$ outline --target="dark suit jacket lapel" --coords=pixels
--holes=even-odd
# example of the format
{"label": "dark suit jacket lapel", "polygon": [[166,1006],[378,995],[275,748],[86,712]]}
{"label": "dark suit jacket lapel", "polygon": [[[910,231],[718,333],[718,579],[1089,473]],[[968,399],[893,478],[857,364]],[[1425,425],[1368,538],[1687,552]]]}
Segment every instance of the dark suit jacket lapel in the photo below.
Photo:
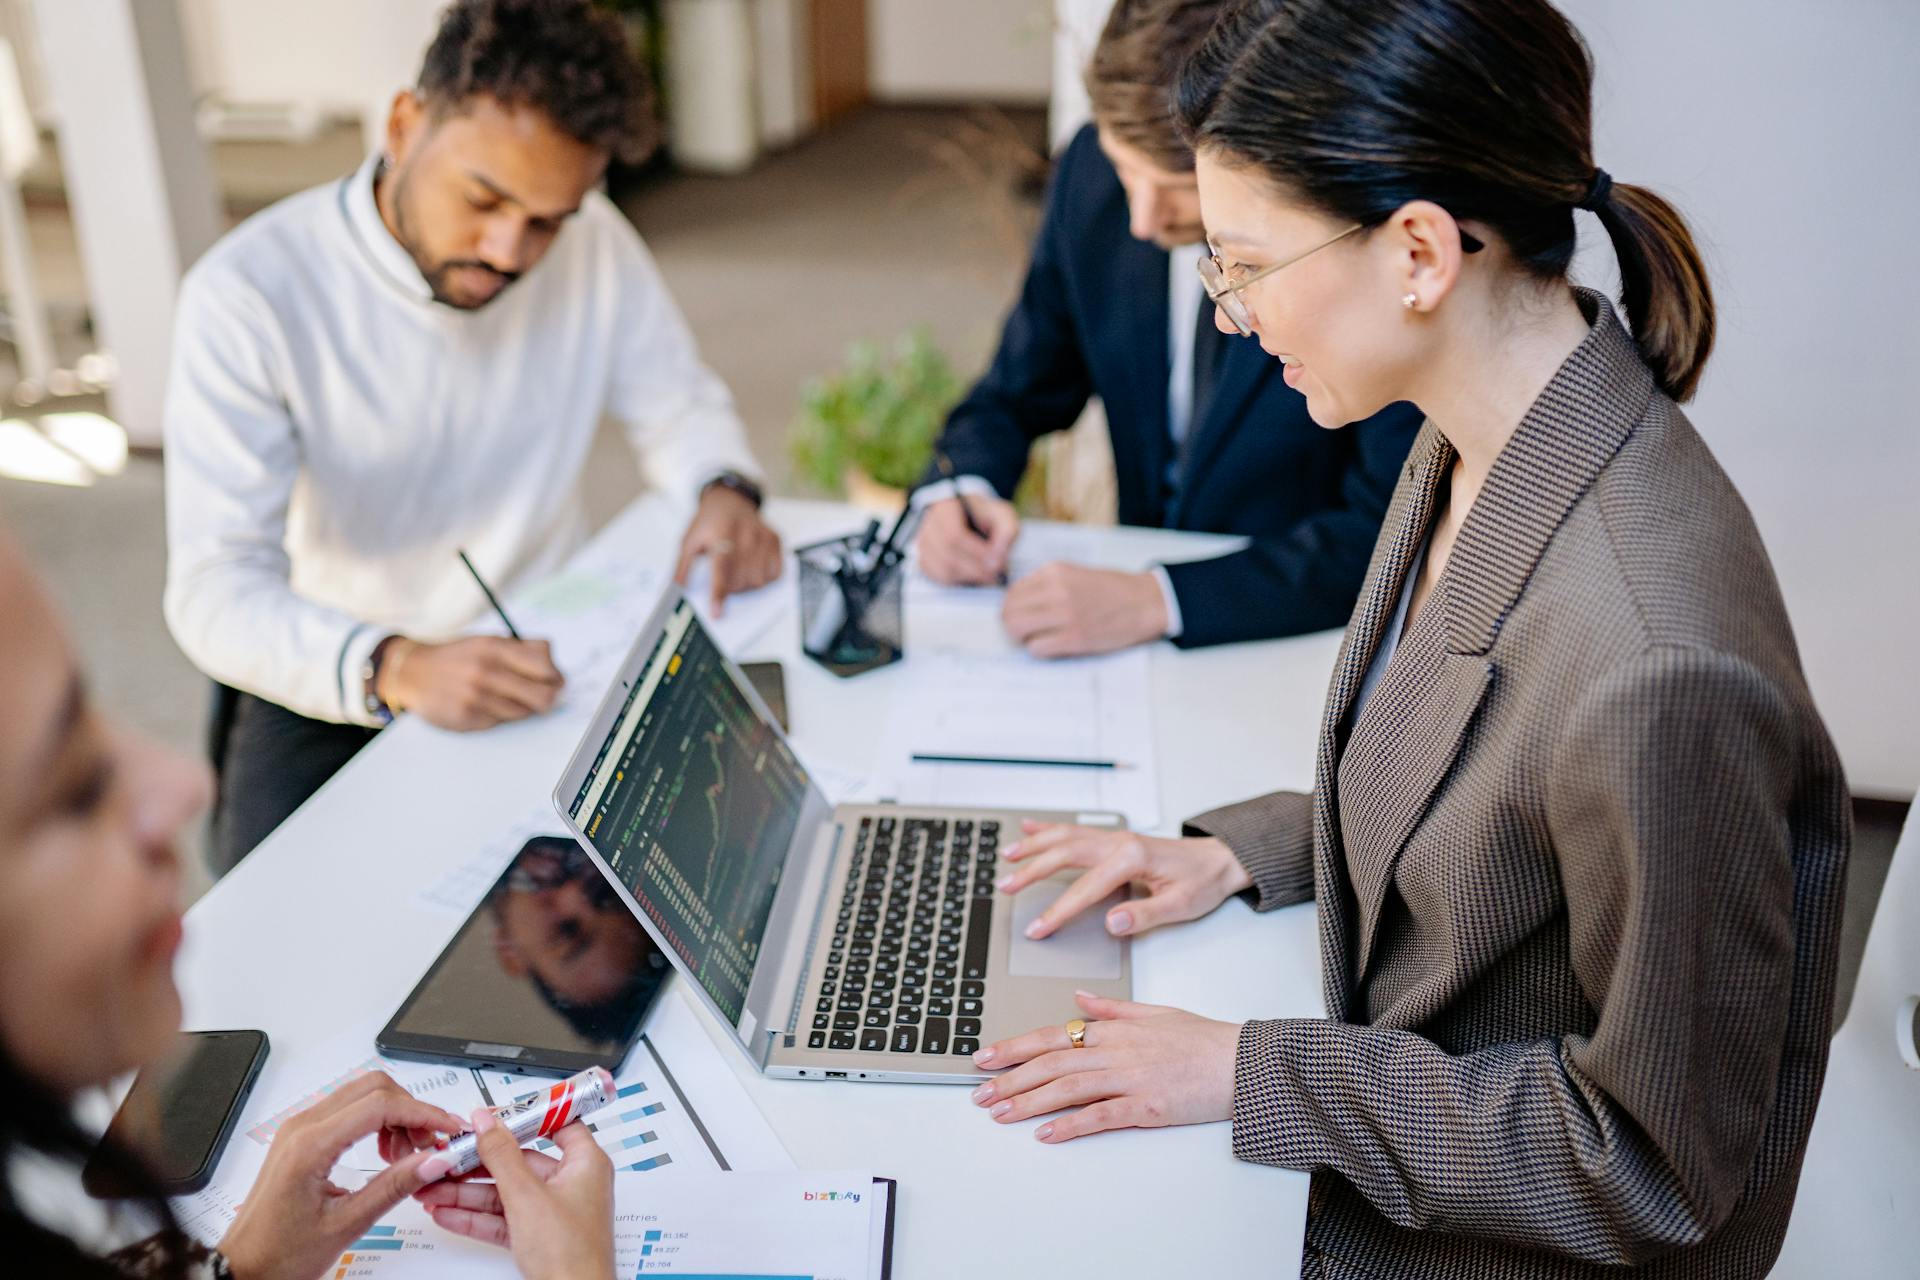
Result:
{"label": "dark suit jacket lapel", "polygon": [[[1376,688],[1346,748],[1349,758],[1334,761],[1350,821],[1343,824],[1347,870],[1359,913],[1355,977],[1367,973],[1388,885],[1398,857],[1461,749],[1473,717],[1497,678],[1497,667],[1485,657],[1556,530],[1626,439],[1652,392],[1652,379],[1604,297],[1581,290],[1582,306],[1595,321],[1587,339],[1573,352],[1531,407],[1496,460],[1458,536],[1441,579],[1418,619],[1410,620],[1392,664]],[[1384,606],[1389,618],[1403,574],[1427,529],[1424,522],[1398,557],[1395,594]],[[1380,637],[1376,622],[1356,670],[1363,674]],[[1454,451],[1443,447],[1447,467]]]}
{"label": "dark suit jacket lapel", "polygon": [[1115,350],[1127,352],[1130,377],[1135,403],[1133,416],[1145,438],[1138,442],[1138,451],[1116,448],[1116,458],[1137,457],[1146,473],[1141,478],[1151,514],[1150,524],[1164,524],[1164,481],[1172,451],[1168,413],[1168,392],[1170,375],[1169,324],[1169,254],[1151,245],[1128,237],[1117,252],[1124,256],[1128,270],[1116,273],[1133,305],[1127,308],[1113,344]]}
{"label": "dark suit jacket lapel", "polygon": [[[1198,484],[1221,454],[1253,398],[1274,374],[1279,362],[1260,348],[1256,340],[1236,336],[1223,338],[1226,345],[1216,382],[1206,404],[1198,407],[1185,440],[1174,507],[1166,521],[1168,527],[1179,528]],[[1261,424],[1252,424],[1250,429],[1259,430]]]}
{"label": "dark suit jacket lapel", "polygon": [[1401,481],[1391,501],[1358,604],[1344,635],[1324,713],[1316,760],[1315,811],[1316,888],[1320,914],[1323,986],[1330,1017],[1345,1018],[1358,969],[1352,964],[1356,905],[1347,868],[1339,814],[1338,763],[1345,734],[1345,719],[1383,632],[1393,613],[1406,572],[1422,542],[1432,514],[1434,496],[1455,454],[1429,422],[1416,437]]}

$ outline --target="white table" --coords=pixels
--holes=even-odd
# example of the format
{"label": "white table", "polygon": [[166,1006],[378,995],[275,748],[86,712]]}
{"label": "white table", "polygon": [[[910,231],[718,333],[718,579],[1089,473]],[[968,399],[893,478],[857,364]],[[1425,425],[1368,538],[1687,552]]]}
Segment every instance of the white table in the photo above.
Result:
{"label": "white table", "polygon": [[[289,1094],[341,1064],[317,1061],[320,1048],[346,1033],[372,1038],[449,937],[457,922],[418,913],[412,898],[551,789],[572,751],[588,708],[469,736],[406,720],[386,732],[190,911],[180,973],[188,1027],[263,1027],[274,1044],[256,1096]],[[766,1081],[729,1047],[728,1059],[801,1168],[867,1168],[900,1180],[896,1276],[1289,1274],[1298,1257],[1307,1177],[1234,1160],[1226,1124],[1104,1135],[1051,1148],[1032,1140],[1033,1124],[996,1126],[955,1087]],[[1315,729],[1339,637],[1333,634],[1183,653],[1163,644],[1153,654],[1153,696],[1164,826],[1175,832],[1180,817],[1269,789],[1310,785]],[[1320,1013],[1313,910],[1302,906],[1258,918],[1236,899],[1205,921],[1138,940],[1133,959],[1137,997],[1228,1019]],[[782,660],[797,751],[851,764],[870,757],[891,691],[913,678],[913,660],[843,682],[800,655],[796,623],[785,622],[739,657]],[[1120,567],[1217,553],[1230,540],[1158,530],[1068,530],[1096,561]],[[774,501],[768,515],[790,545],[860,528],[865,518],[848,506]],[[611,526],[640,555],[665,563],[677,542],[677,515],[663,504],[642,499]]]}

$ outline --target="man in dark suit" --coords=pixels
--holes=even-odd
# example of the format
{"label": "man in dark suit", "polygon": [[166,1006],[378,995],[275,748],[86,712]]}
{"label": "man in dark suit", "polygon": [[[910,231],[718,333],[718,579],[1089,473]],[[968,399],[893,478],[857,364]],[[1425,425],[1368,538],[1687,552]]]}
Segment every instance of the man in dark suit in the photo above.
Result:
{"label": "man in dark suit", "polygon": [[1421,418],[1410,405],[1395,405],[1349,431],[1323,431],[1256,340],[1220,334],[1196,268],[1206,249],[1191,155],[1171,120],[1167,95],[1179,64],[1210,28],[1224,0],[1118,0],[1086,72],[1095,118],[1061,155],[1025,282],[990,368],[950,417],[940,441],[985,538],[974,534],[953,488],[930,487],[919,544],[922,566],[936,581],[987,584],[1004,575],[1020,523],[1010,502],[1036,438],[1071,426],[1094,395],[1103,401],[1113,446],[1121,523],[1245,535],[1251,544],[1231,554],[1128,573],[1054,562],[1019,577],[1008,589],[1002,617],[1011,636],[1039,657],[1103,652],[1164,638],[1189,647],[1341,627],[1348,621],[1386,506]]}

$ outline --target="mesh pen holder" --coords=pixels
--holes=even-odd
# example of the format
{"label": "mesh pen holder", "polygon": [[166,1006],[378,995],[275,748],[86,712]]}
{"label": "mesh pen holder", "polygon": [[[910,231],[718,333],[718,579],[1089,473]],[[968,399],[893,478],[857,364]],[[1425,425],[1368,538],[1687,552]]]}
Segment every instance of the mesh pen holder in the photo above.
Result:
{"label": "mesh pen holder", "polygon": [[802,651],[836,676],[850,677],[900,660],[904,655],[903,618],[903,564],[899,562],[862,571],[859,534],[796,547],[800,576],[800,616]]}

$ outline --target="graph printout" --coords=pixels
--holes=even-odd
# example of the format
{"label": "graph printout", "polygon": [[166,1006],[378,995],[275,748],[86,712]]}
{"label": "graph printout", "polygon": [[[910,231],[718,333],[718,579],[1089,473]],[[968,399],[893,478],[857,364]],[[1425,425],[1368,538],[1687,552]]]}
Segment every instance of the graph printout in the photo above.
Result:
{"label": "graph printout", "polygon": [[[616,1074],[616,1100],[588,1119],[595,1139],[613,1159],[623,1196],[645,1198],[664,1185],[739,1171],[791,1171],[792,1161],[733,1074],[676,981],[663,989],[646,1025],[646,1033]],[[412,1094],[461,1116],[481,1106],[499,1106],[549,1083],[544,1078],[370,1058],[326,1074],[322,1083],[292,1086],[276,1103],[266,1089],[242,1120],[242,1134],[230,1142],[212,1185],[200,1193],[175,1199],[173,1207],[184,1231],[206,1244],[217,1244],[235,1219],[267,1156],[273,1139],[287,1119],[372,1070],[384,1070]],[[509,1255],[446,1232],[410,1199],[351,1244],[325,1274],[332,1280],[384,1280],[391,1276],[513,1276]],[[371,1136],[349,1149],[333,1170],[334,1183],[355,1190],[383,1168]],[[315,1060],[352,1061],[352,1046],[367,1043],[363,1035],[312,1056]]]}

